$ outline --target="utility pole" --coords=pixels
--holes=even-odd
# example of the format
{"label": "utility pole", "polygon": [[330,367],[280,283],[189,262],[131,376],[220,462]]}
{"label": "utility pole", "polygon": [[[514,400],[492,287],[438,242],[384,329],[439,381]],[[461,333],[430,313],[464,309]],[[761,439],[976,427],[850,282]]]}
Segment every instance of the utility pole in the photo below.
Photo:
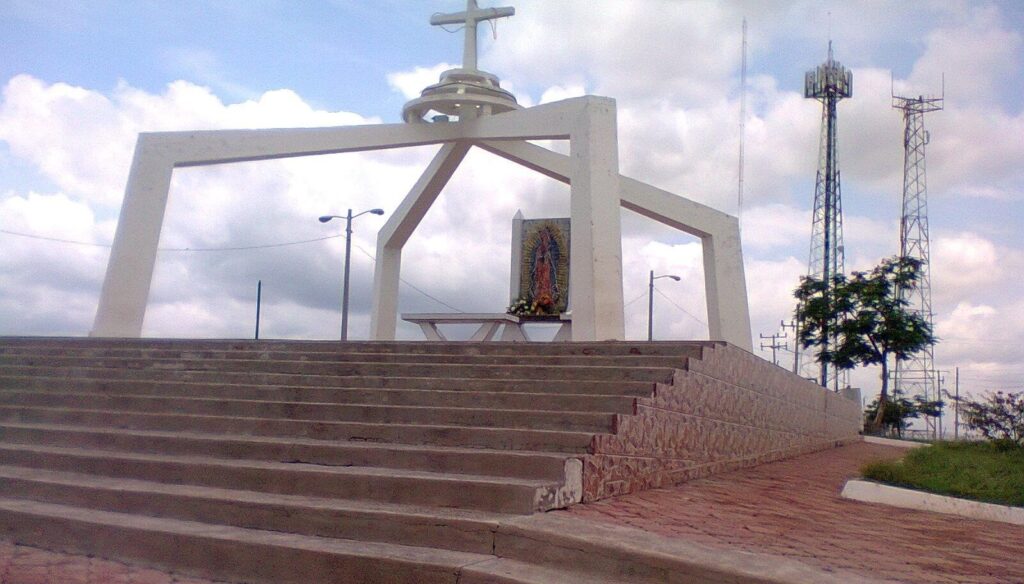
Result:
{"label": "utility pole", "polygon": [[260,320],[261,304],[261,292],[262,284],[261,280],[258,280],[257,293],[256,311],[255,334],[255,340],[259,339]]}
{"label": "utility pole", "polygon": [[[762,339],[760,346],[762,350],[770,348],[772,352],[772,360],[773,364],[778,365],[776,349],[784,349],[786,346],[785,342],[779,343],[779,340],[787,338],[787,332],[783,332],[781,333],[774,333],[770,335],[759,334],[760,339]],[[770,340],[771,343],[765,344],[764,340]]]}
{"label": "utility pole", "polygon": [[959,413],[960,403],[959,380],[959,369],[958,365],[955,369],[955,413],[954,436],[955,441],[959,439]]}
{"label": "utility pole", "polygon": [[330,215],[321,216],[318,220],[322,223],[328,222],[335,218],[346,220],[345,237],[346,237],[345,258],[343,280],[342,314],[341,333],[341,341],[348,341],[348,318],[349,296],[350,265],[351,251],[352,220],[366,213],[378,215],[384,215],[383,209],[370,209],[353,215],[353,209],[349,208],[346,216]]}
{"label": "utility pole", "polygon": [[780,327],[786,335],[786,329],[792,329],[794,333],[794,361],[792,370],[794,374],[799,374],[800,362],[799,364],[800,344],[800,338],[797,336],[798,324],[794,321],[787,322],[783,320],[780,320]]}
{"label": "utility pole", "polygon": [[648,341],[653,341],[653,295],[655,290],[654,281],[661,278],[670,278],[677,282],[681,280],[680,276],[672,275],[664,275],[656,276],[653,270],[650,271],[649,290],[649,300],[648,323]]}

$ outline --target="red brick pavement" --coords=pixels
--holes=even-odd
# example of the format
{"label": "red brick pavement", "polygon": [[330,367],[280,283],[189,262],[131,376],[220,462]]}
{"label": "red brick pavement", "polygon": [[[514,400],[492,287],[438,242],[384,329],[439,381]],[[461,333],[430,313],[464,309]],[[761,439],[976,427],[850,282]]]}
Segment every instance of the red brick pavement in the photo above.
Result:
{"label": "red brick pavement", "polygon": [[858,476],[860,467],[867,461],[902,457],[904,449],[858,442],[846,447],[824,451],[785,461],[693,481],[674,488],[648,491],[578,506],[565,511],[577,517],[626,525],[706,545],[782,556],[830,570],[843,570],[898,582],[931,583],[1024,583],[1024,527],[846,500],[838,496],[847,479]]}
{"label": "red brick pavement", "polygon": [[0,584],[216,584],[208,580],[188,577],[119,562],[78,555],[53,552],[0,540]]}

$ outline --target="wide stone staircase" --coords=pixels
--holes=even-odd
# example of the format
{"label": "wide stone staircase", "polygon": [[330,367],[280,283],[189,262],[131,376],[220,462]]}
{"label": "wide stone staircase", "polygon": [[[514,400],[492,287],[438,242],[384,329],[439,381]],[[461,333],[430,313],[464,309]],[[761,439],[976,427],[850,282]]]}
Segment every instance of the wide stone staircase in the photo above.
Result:
{"label": "wide stone staircase", "polygon": [[626,415],[707,345],[700,343],[492,343],[221,341],[0,338],[0,537],[32,545],[123,559],[229,581],[280,582],[603,582],[600,575],[577,576],[585,567],[568,567],[543,549],[543,541],[497,555],[495,533],[521,516],[571,505],[582,498],[582,464],[595,437],[613,432],[617,414]]}

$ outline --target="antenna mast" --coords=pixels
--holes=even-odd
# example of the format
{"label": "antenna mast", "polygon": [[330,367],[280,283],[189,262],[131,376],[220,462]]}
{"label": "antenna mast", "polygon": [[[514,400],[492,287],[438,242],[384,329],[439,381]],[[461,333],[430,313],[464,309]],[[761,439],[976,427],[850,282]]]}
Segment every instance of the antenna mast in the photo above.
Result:
{"label": "antenna mast", "polygon": [[745,16],[742,21],[742,50],[740,116],[739,133],[740,133],[739,144],[738,177],[738,207],[737,216],[741,221],[742,217],[744,194],[744,157],[746,114],[747,69],[747,22]]}
{"label": "antenna mast", "polygon": [[[829,40],[828,57],[826,62],[805,74],[805,98],[816,99],[822,103],[822,117],[819,150],[819,165],[816,177],[811,245],[807,272],[809,276],[828,283],[826,294],[832,294],[833,277],[845,273],[844,262],[843,229],[840,181],[837,151],[837,104],[841,99],[852,97],[852,73],[833,58],[832,44]],[[798,343],[794,366],[794,370],[803,377],[817,378],[822,386],[839,391],[840,376],[835,368],[826,363],[816,364],[809,358],[802,363]],[[835,339],[830,339],[824,350],[831,350],[835,345]]]}
{"label": "antenna mast", "polygon": [[[911,290],[901,289],[897,291],[900,298],[907,301],[911,310],[921,315],[931,325],[933,321],[931,298],[930,261],[925,152],[930,136],[924,127],[924,114],[944,109],[944,83],[943,79],[943,95],[939,97],[905,97],[892,94],[892,106],[902,111],[905,123],[904,142],[904,170],[901,219],[900,226],[900,255],[921,260],[921,279],[916,288]],[[908,396],[922,395],[926,400],[937,400],[941,398],[934,366],[934,345],[930,344],[904,361],[896,361],[894,390]],[[926,416],[925,421],[928,432],[935,436],[937,432],[934,418]]]}

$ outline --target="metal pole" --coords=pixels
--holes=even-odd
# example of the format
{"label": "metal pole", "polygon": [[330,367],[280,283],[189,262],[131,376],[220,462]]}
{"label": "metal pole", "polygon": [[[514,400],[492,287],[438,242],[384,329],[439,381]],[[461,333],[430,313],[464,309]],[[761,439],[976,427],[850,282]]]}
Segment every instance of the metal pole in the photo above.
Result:
{"label": "metal pole", "polygon": [[258,280],[257,293],[256,313],[255,334],[255,339],[258,340],[259,338],[260,318],[261,306],[261,280]]}
{"label": "metal pole", "polygon": [[955,367],[955,372],[955,413],[954,436],[954,440],[958,440],[960,396],[959,391],[959,367]]}
{"label": "metal pole", "polygon": [[350,261],[351,250],[352,218],[353,218],[352,209],[348,209],[346,220],[346,244],[343,289],[342,314],[341,337],[341,341],[347,341],[348,319],[349,295]]}
{"label": "metal pole", "polygon": [[653,303],[654,281],[654,271],[650,270],[649,293],[648,337],[648,341],[653,341]]}

